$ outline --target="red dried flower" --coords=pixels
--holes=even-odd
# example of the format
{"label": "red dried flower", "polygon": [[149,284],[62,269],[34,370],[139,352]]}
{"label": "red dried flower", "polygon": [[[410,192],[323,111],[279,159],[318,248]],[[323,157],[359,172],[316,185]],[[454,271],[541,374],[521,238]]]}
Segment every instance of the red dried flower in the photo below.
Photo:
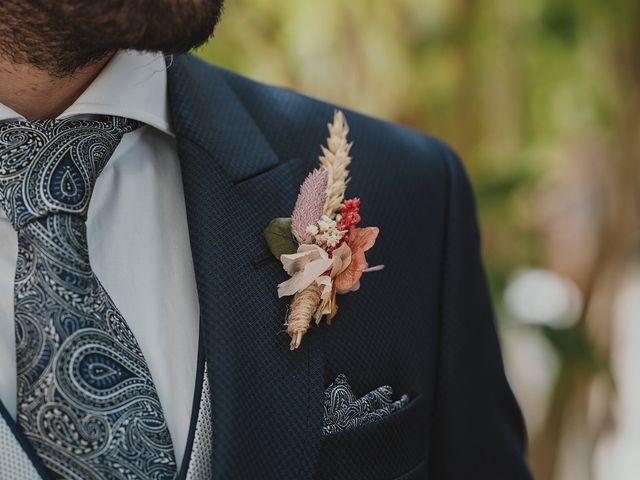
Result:
{"label": "red dried flower", "polygon": [[340,208],[340,221],[337,227],[340,230],[348,231],[352,227],[356,226],[361,220],[361,218],[359,214],[360,200],[359,198],[352,198],[344,201]]}

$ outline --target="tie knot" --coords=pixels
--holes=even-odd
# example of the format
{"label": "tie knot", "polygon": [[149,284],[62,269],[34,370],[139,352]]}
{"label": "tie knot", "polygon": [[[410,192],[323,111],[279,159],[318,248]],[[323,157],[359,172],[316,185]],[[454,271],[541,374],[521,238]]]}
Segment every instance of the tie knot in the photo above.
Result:
{"label": "tie knot", "polygon": [[124,135],[140,126],[139,122],[120,117],[111,116],[88,120],[75,118],[29,121],[16,120],[0,122],[0,205],[16,230],[37,218],[41,218],[53,213],[65,213],[77,215],[85,219],[96,180]]}

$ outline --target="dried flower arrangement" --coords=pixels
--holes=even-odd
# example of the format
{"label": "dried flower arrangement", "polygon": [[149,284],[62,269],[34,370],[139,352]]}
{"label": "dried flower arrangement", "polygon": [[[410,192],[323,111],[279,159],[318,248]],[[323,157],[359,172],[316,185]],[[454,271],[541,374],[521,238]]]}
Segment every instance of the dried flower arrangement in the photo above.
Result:
{"label": "dried flower arrangement", "polygon": [[379,270],[384,266],[368,268],[364,253],[373,247],[379,232],[377,227],[357,227],[361,220],[359,213],[360,199],[344,199],[349,178],[348,168],[352,159],[349,155],[352,145],[347,139],[349,128],[343,113],[339,110],[334,113],[333,122],[328,124],[329,137],[320,157],[320,167],[309,174],[302,185],[291,218],[275,218],[265,229],[265,238],[271,251],[280,261],[291,278],[278,285],[278,297],[293,296],[286,324],[291,339],[290,350],[298,348],[304,335],[310,327],[312,319],[318,324],[324,315],[329,325],[337,313],[336,294],[358,290],[363,272]]}

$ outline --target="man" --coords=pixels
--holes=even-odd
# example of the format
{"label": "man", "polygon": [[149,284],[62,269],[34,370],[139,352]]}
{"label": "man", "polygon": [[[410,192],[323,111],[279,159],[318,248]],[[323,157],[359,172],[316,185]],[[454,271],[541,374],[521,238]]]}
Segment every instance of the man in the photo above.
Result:
{"label": "man", "polygon": [[[4,0],[0,5],[0,443],[0,477],[4,479],[42,478],[333,479],[529,479],[523,456],[524,430],[521,416],[505,378],[481,261],[472,195],[460,162],[447,146],[433,138],[347,111],[354,142],[350,194],[366,199],[362,215],[382,232],[368,260],[386,264],[385,271],[369,276],[361,291],[340,298],[340,312],[332,324],[313,327],[295,352],[282,328],[288,302],[277,299],[276,286],[287,277],[278,262],[255,262],[269,253],[261,233],[271,219],[291,213],[300,183],[314,167],[334,107],[290,92],[258,84],[180,53],[206,41],[219,17],[222,0],[58,1]],[[407,404],[372,421],[326,435],[323,396],[336,377],[349,380],[342,391],[359,396],[384,384],[408,398]]]}

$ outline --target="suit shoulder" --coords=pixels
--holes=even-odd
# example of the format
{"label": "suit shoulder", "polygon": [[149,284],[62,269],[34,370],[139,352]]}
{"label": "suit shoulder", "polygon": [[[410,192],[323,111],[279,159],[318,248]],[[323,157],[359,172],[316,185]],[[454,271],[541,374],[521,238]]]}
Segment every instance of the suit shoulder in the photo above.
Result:
{"label": "suit shoulder", "polygon": [[367,169],[378,170],[382,176],[390,167],[400,171],[410,181],[424,176],[435,177],[442,181],[450,175],[461,171],[457,155],[449,145],[435,137],[410,128],[379,119],[285,88],[270,85],[256,81],[226,69],[210,64],[191,56],[192,64],[202,76],[216,76],[221,77],[242,103],[269,142],[282,157],[316,158],[321,144],[325,143],[327,134],[326,125],[337,107],[344,111],[350,127],[350,139],[354,141],[353,156],[359,158],[365,157]]}

